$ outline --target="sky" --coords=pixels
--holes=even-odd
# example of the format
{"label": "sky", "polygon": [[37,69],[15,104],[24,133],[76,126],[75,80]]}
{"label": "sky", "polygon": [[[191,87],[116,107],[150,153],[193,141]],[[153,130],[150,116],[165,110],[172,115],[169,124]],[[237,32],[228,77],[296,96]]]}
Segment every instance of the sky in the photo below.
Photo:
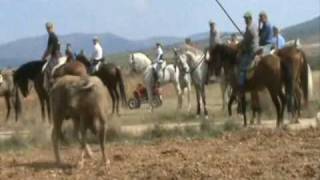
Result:
{"label": "sky", "polygon": [[[50,21],[54,23],[58,34],[83,33],[97,33],[110,32],[129,39],[142,39],[155,36],[175,36],[184,37],[196,33],[208,31],[208,21],[214,18],[220,31],[237,31],[227,18],[214,0],[0,0],[0,44],[23,38],[41,35],[46,33],[44,26],[45,22]],[[238,25],[243,29],[244,25],[242,17],[244,13],[249,10],[253,13],[256,21],[258,13],[262,10],[266,11],[269,15],[271,23],[280,27],[285,27],[308,20],[320,15],[320,0],[314,0],[220,0]]]}

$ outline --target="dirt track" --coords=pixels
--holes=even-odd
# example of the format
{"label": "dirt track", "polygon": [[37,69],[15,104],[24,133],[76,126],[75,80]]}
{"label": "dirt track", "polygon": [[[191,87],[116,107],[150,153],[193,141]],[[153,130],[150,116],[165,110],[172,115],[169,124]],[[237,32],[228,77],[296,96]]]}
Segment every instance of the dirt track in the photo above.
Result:
{"label": "dirt track", "polygon": [[4,153],[0,154],[0,179],[51,179],[55,178],[60,179],[315,179],[320,178],[320,129],[309,129],[297,131],[284,131],[267,129],[261,130],[247,129],[233,134],[227,134],[222,137],[216,139],[198,140],[165,140],[159,141],[149,144],[135,144],[137,145],[125,144],[118,145],[116,144],[108,145],[107,153],[111,163],[108,172],[104,171],[100,163],[100,154],[96,146],[94,149],[94,160],[90,160],[86,161],[87,169],[80,169],[76,167],[77,160],[79,156],[79,151],[77,146],[62,150],[64,161],[70,163],[64,167],[56,167],[53,163],[53,155],[50,149],[39,149],[29,150],[22,153]]}

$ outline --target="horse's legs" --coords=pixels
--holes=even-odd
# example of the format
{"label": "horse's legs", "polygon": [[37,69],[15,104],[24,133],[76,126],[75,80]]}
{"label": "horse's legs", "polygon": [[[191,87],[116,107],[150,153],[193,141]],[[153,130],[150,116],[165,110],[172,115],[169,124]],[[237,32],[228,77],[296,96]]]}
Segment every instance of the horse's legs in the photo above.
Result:
{"label": "horse's legs", "polygon": [[259,92],[255,91],[251,93],[251,100],[252,114],[253,112],[252,118],[250,122],[250,124],[254,124],[254,121],[256,117],[256,114],[258,114],[258,124],[261,124],[260,119],[261,114],[261,110],[259,98],[258,93]]}
{"label": "horse's legs", "polygon": [[225,82],[223,81],[220,82],[220,86],[222,97],[222,110],[224,110],[226,105],[226,100],[225,95],[226,97],[226,91],[227,87]]}
{"label": "horse's legs", "polygon": [[151,84],[147,84],[146,88],[147,90],[148,101],[151,108],[151,112],[153,112],[153,108],[152,99],[153,99],[152,88],[153,88]]}
{"label": "horse's legs", "polygon": [[244,121],[244,125],[246,128],[247,124],[246,109],[246,99],[245,94],[243,91],[240,95],[240,99],[241,103],[240,102],[241,106],[241,108],[243,115]]}
{"label": "horse's legs", "polygon": [[191,110],[191,83],[188,83],[187,88],[187,93],[188,107],[188,112],[192,111]]}
{"label": "horse's legs", "polygon": [[281,96],[279,96],[279,99],[278,97],[278,94],[269,89],[270,94],[273,102],[276,108],[277,114],[277,127],[279,128],[281,124],[281,105],[279,101],[279,100],[280,97],[281,100]]}
{"label": "horse's legs", "polygon": [[99,119],[100,126],[99,129],[99,141],[102,155],[102,159],[104,163],[105,167],[107,165],[107,161],[105,153],[105,134],[106,130],[105,125],[105,121],[106,121],[102,115],[101,115]]}
{"label": "horse's legs", "polygon": [[279,95],[281,103],[281,113],[280,114],[281,124],[283,124],[284,112],[286,105],[286,97],[284,93],[282,93],[284,92],[280,90]]}
{"label": "horse's legs", "polygon": [[201,110],[200,97],[200,93],[198,87],[195,87],[196,94],[197,104],[197,117],[200,116]]}
{"label": "horse's legs", "polygon": [[84,118],[80,118],[80,124],[81,140],[80,142],[81,146],[81,154],[80,159],[78,163],[79,167],[82,168],[84,163],[84,157],[87,153],[87,147],[86,136],[87,128],[85,123],[85,119]]}
{"label": "horse's legs", "polygon": [[114,114],[115,110],[115,96],[111,88],[112,87],[110,87],[107,85],[106,85],[112,100],[112,114]]}
{"label": "horse's legs", "polygon": [[236,96],[234,91],[233,89],[228,103],[228,110],[229,116],[232,116],[232,105],[234,101],[235,99],[236,101]]}
{"label": "horse's legs", "polygon": [[11,109],[10,95],[6,94],[5,97],[5,101],[7,108],[6,121],[8,121],[10,115]]}
{"label": "horse's legs", "polygon": [[50,99],[48,94],[46,94],[45,99],[45,103],[47,111],[47,114],[48,118],[50,124],[51,122],[51,110],[50,103]]}
{"label": "horse's legs", "polygon": [[61,159],[59,151],[59,143],[61,132],[62,123],[63,119],[56,119],[58,118],[54,119],[53,123],[53,127],[51,136],[53,144],[54,153],[55,155],[56,163],[59,164],[61,163]]}
{"label": "horse's legs", "polygon": [[119,94],[117,90],[117,88],[113,89],[115,96],[116,100],[115,101],[116,110],[118,115],[120,115],[119,112],[119,108],[120,98]]}
{"label": "horse's legs", "polygon": [[208,113],[206,105],[206,98],[205,87],[203,84],[201,90],[201,95],[203,106],[205,118],[208,119]]}
{"label": "horse's legs", "polygon": [[175,87],[178,99],[178,103],[177,108],[179,111],[182,107],[182,91],[180,85],[181,84],[177,81],[176,83],[175,81]]}

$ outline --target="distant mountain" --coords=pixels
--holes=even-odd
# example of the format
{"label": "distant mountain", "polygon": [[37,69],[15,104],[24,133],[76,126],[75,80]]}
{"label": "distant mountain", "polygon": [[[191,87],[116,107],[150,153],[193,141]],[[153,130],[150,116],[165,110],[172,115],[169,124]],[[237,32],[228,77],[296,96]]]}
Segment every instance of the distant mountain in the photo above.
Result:
{"label": "distant mountain", "polygon": [[286,28],[282,32],[286,39],[291,40],[289,39],[293,39],[300,38],[300,39],[304,44],[315,43],[320,43],[320,16],[311,20]]}
{"label": "distant mountain", "polygon": [[[72,34],[60,36],[59,37],[62,45],[61,49],[64,50],[66,43],[71,43],[73,48],[75,52],[79,52],[82,48],[87,54],[91,54],[92,50],[92,38],[97,35],[100,39],[103,47],[107,54],[112,54],[125,52],[130,51],[142,50],[154,46],[155,43],[159,41],[165,44],[171,44],[176,43],[182,41],[182,38],[170,37],[161,37],[151,38],[143,40],[129,40],[110,33],[98,34],[93,34],[76,33]],[[46,46],[47,38],[49,38],[45,35],[36,37],[26,38],[0,45],[0,66],[16,66],[24,62],[40,58]]]}
{"label": "distant mountain", "polygon": [[[102,45],[107,54],[112,54],[149,49],[158,41],[170,47],[173,45],[181,44],[185,38],[175,37],[157,37],[141,40],[131,40],[110,33],[94,34],[76,33],[72,34],[60,36],[63,51],[66,43],[71,43],[75,51],[77,52],[82,48],[87,54],[91,54],[92,50],[92,37],[96,35],[101,39]],[[47,39],[47,35],[40,36],[22,39],[0,45],[0,67],[11,66],[17,66],[27,61],[40,58],[46,46]],[[287,40],[288,39],[293,39],[300,38],[303,43],[320,43],[320,16],[309,21],[286,28],[282,31]],[[199,33],[188,36],[201,47],[207,46],[209,33],[205,32],[206,33]],[[222,39],[225,40],[230,37],[230,33],[222,33]]]}

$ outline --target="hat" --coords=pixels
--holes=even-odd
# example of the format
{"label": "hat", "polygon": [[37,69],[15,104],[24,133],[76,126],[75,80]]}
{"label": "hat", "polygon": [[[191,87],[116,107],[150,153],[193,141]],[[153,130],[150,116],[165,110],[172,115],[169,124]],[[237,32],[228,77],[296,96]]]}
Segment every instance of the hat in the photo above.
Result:
{"label": "hat", "polygon": [[267,16],[267,13],[265,11],[261,11],[259,14],[259,16]]}
{"label": "hat", "polygon": [[244,14],[244,18],[252,18],[252,13],[249,11],[248,11]]}
{"label": "hat", "polygon": [[162,45],[159,41],[158,43],[157,41],[156,46],[162,46]]}
{"label": "hat", "polygon": [[46,28],[47,28],[50,29],[48,28],[53,28],[53,23],[49,22],[46,23]]}
{"label": "hat", "polygon": [[210,25],[215,24],[214,20],[212,18],[209,22]]}

